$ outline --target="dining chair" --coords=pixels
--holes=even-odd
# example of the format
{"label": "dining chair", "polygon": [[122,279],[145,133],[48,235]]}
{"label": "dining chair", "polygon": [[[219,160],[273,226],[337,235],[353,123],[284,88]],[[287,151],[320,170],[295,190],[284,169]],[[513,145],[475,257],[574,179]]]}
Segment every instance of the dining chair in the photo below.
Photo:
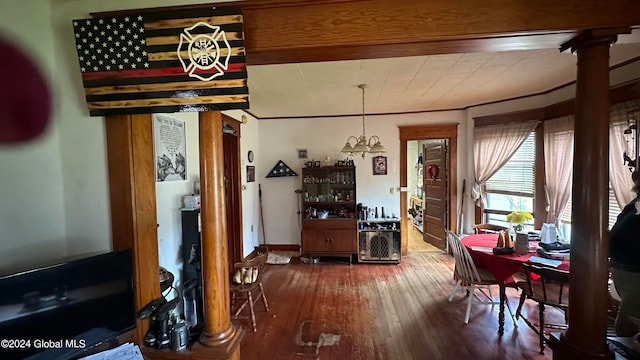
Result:
{"label": "dining chair", "polygon": [[[454,276],[456,283],[449,296],[448,301],[452,300],[456,293],[460,290],[464,291],[467,295],[468,299],[466,307],[464,323],[468,325],[472,304],[499,305],[500,301],[495,301],[491,292],[491,286],[505,286],[498,281],[490,270],[481,267],[477,267],[472,257],[458,236],[450,231],[446,231],[446,237],[447,243],[453,254],[455,262]],[[507,300],[506,305],[511,315],[515,326],[516,322],[511,311],[508,301]],[[477,290],[485,299],[481,298],[476,292]]]}
{"label": "dining chair", "polygon": [[[265,310],[269,312],[269,307],[262,283],[268,252],[267,248],[258,249],[258,255],[253,258],[240,262],[234,264],[234,272],[230,284],[232,319],[238,319],[247,317],[239,315],[248,305],[253,332],[257,331],[254,307],[255,303],[262,299]],[[242,303],[235,307],[236,301],[241,299]]]}
{"label": "dining chair", "polygon": [[498,233],[505,230],[508,230],[509,228],[504,226],[492,224],[488,224],[482,223],[484,224],[476,224],[472,225],[472,229],[473,229],[475,234],[486,233]]}
{"label": "dining chair", "polygon": [[[540,353],[544,354],[545,343],[547,339],[545,335],[544,328],[565,329],[568,321],[569,299],[569,272],[545,266],[529,263],[523,263],[522,268],[525,275],[525,280],[516,281],[516,286],[522,290],[518,307],[516,311],[516,318],[522,317],[526,324],[539,335]],[[549,306],[560,309],[564,314],[565,324],[547,324],[545,321],[545,306]],[[523,303],[528,299],[535,301],[538,305],[538,324],[536,324],[522,314]]]}

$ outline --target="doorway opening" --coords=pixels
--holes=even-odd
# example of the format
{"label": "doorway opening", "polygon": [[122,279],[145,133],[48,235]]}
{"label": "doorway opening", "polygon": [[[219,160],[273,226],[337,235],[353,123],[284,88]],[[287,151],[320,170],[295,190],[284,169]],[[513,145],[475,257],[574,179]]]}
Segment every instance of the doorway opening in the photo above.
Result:
{"label": "doorway opening", "polygon": [[400,168],[407,170],[400,173],[400,200],[402,236],[402,255],[407,255],[409,251],[409,235],[414,239],[419,239],[439,249],[445,249],[445,230],[456,229],[457,195],[457,124],[445,125],[400,126]]}
{"label": "doorway opening", "polygon": [[449,180],[448,175],[449,160],[448,147],[449,139],[427,139],[423,140],[411,140],[407,142],[407,177],[408,223],[408,252],[431,252],[438,251],[445,246],[445,231],[447,227],[449,214],[448,203],[449,198],[448,193]]}

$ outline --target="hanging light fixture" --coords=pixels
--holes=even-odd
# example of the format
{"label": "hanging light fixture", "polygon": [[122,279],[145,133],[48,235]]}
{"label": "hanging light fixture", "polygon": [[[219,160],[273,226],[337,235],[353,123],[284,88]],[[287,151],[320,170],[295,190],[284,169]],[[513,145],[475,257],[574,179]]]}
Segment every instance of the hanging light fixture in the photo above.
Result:
{"label": "hanging light fixture", "polygon": [[[360,155],[364,158],[368,154],[378,155],[387,152],[383,145],[382,145],[378,136],[374,135],[367,139],[365,132],[365,91],[366,85],[362,84],[357,86],[362,90],[362,133],[359,137],[351,136],[348,137],[345,145],[342,149],[341,152],[351,156]],[[354,145],[351,145],[352,138],[355,142]]]}
{"label": "hanging light fixture", "polygon": [[638,123],[640,119],[640,108],[628,111],[627,114],[628,127],[624,131],[624,135],[626,139],[627,145],[623,155],[624,164],[628,166],[630,171],[632,171],[640,165],[637,163],[639,158],[640,146],[640,138],[638,135]]}

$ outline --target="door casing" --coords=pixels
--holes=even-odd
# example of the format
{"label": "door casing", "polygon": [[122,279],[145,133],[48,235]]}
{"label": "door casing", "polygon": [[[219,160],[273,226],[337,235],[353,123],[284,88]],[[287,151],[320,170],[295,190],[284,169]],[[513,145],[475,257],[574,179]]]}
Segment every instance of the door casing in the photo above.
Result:
{"label": "door casing", "polygon": [[[400,144],[400,187],[406,189],[407,187],[407,141],[415,140],[434,139],[448,139],[449,145],[449,167],[447,177],[449,180],[449,202],[448,206],[450,214],[457,214],[458,207],[457,180],[457,150],[458,128],[459,124],[455,124],[399,126]],[[408,235],[407,219],[408,201],[406,192],[399,191],[400,201],[401,227],[401,238],[402,256],[407,255],[408,251]],[[448,229],[457,229],[457,216],[449,216]]]}

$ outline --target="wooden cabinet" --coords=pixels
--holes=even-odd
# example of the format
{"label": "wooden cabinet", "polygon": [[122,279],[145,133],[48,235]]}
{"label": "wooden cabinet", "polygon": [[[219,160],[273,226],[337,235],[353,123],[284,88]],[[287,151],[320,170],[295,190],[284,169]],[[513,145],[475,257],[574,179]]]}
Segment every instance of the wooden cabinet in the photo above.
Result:
{"label": "wooden cabinet", "polygon": [[355,167],[341,167],[329,166],[327,167],[313,167],[303,168],[303,186],[302,193],[303,197],[302,244],[302,253],[307,256],[342,256],[347,257],[351,260],[351,256],[357,253],[357,237]]}
{"label": "wooden cabinet", "polygon": [[356,252],[355,243],[356,233],[355,229],[318,230],[312,230],[310,229],[303,232],[302,243],[305,252],[318,254],[325,253],[330,255],[340,253],[351,254]]}

